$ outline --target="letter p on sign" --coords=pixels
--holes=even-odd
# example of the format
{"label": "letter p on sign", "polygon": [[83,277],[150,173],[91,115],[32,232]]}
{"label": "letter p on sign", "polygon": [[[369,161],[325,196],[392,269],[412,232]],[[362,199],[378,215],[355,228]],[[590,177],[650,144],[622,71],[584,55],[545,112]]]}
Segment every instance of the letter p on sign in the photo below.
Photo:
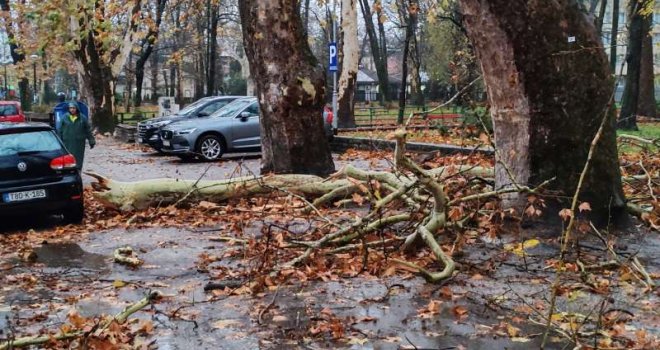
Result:
{"label": "letter p on sign", "polygon": [[337,67],[338,58],[337,51],[337,46],[335,42],[331,42],[330,44],[329,42],[329,71],[334,72],[338,70]]}

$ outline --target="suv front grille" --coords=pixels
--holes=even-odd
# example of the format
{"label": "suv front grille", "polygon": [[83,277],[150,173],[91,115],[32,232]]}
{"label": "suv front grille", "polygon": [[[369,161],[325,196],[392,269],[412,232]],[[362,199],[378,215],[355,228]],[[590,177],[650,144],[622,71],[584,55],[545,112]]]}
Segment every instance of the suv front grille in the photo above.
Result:
{"label": "suv front grille", "polygon": [[150,129],[147,125],[140,123],[138,125],[138,136],[142,138],[144,138],[146,134],[146,132]]}

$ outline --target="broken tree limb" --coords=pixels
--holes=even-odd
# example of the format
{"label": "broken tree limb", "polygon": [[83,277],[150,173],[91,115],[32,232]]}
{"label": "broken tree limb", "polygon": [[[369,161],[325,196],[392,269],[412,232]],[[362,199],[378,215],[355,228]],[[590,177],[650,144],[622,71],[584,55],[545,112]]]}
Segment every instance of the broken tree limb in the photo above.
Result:
{"label": "broken tree limb", "polygon": [[310,175],[286,175],[252,176],[217,181],[207,180],[200,180],[155,179],[132,182],[122,182],[113,180],[92,172],[84,173],[95,178],[97,182],[92,183],[94,197],[107,207],[124,211],[140,210],[159,204],[172,204],[187,195],[190,201],[200,201],[221,202],[233,198],[239,198],[262,194],[273,193],[274,188],[282,189],[295,193],[318,196],[323,195],[333,190],[351,184],[345,180],[324,181],[321,177]]}
{"label": "broken tree limb", "polygon": [[131,247],[128,246],[126,247],[117,248],[114,252],[113,256],[114,262],[121,264],[126,265],[133,267],[137,267],[143,264],[143,261],[137,257]]}
{"label": "broken tree limb", "polygon": [[[89,336],[87,331],[81,330],[75,332],[59,333],[54,335],[50,335],[30,337],[25,337],[0,343],[0,350],[5,350],[43,344],[47,343],[53,340],[67,340],[85,336]],[[123,323],[133,314],[150,304],[161,296],[161,292],[153,291],[139,301],[131,305],[111,318],[105,320],[93,333],[94,336],[98,336],[114,322]]]}

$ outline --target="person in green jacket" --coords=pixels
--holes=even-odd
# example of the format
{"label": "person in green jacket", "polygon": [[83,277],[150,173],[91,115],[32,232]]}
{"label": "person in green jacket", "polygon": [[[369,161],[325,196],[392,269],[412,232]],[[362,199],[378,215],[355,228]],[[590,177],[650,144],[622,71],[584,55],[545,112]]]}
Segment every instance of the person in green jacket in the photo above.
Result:
{"label": "person in green jacket", "polygon": [[78,169],[82,169],[84,159],[85,145],[85,140],[88,140],[91,149],[95,147],[96,142],[91,129],[88,118],[80,113],[76,102],[71,102],[68,106],[68,112],[63,115],[58,133],[68,151],[75,157]]}

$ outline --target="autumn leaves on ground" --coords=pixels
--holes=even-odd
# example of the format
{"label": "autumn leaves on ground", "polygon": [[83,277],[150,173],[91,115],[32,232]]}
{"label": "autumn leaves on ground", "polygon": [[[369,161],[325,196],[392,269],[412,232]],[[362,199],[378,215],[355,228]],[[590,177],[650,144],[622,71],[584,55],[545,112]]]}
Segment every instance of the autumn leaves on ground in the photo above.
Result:
{"label": "autumn leaves on ground", "polygon": [[[429,209],[403,200],[381,208],[381,219],[407,214],[413,219],[367,232],[356,241],[314,246],[315,242],[367,216],[385,195],[387,183],[375,179],[356,184],[357,190],[310,211],[311,200],[292,193],[233,199],[226,202],[185,202],[124,213],[104,207],[86,190],[87,216],[84,225],[57,227],[46,224],[28,232],[15,232],[1,236],[0,338],[18,343],[21,337],[46,336],[43,347],[57,349],[81,346],[96,349],[173,347],[195,344],[223,344],[217,348],[279,348],[283,347],[384,348],[538,348],[549,308],[549,286],[558,265],[558,239],[562,227],[539,226],[536,219],[545,209],[543,192],[531,197],[523,215],[501,210],[495,197],[451,204],[446,225],[436,236],[442,250],[457,262],[456,274],[437,285],[425,283],[417,267],[438,271],[444,267],[429,248],[407,252],[400,249],[406,238],[417,229]],[[562,280],[558,306],[552,317],[550,348],[573,344],[602,349],[627,348],[651,349],[658,346],[658,289],[652,283],[660,277],[659,238],[660,160],[656,146],[632,139],[620,140],[627,143],[621,161],[627,198],[644,212],[628,232],[597,230],[586,222],[580,222]],[[457,171],[465,167],[493,167],[493,159],[476,153],[469,155],[410,154],[425,169],[446,168],[440,177],[450,201],[491,190],[492,178]],[[127,152],[118,167],[128,172],[140,164],[164,167],[186,166],[104,138],[100,146],[102,153]],[[334,158],[338,168],[352,165],[368,170],[391,170],[394,161],[391,152],[350,150]],[[456,132],[432,129],[412,133],[411,139],[455,144],[474,145],[489,140],[475,131],[467,141]],[[206,177],[213,179],[250,174],[253,160],[210,164]],[[130,246],[139,263],[124,265],[112,260],[118,248]],[[286,265],[312,248],[308,257],[295,266]],[[111,321],[109,314],[127,318],[128,322]],[[151,296],[141,309],[129,308]],[[589,211],[589,203],[581,203],[580,212]],[[0,342],[0,350],[12,346]]]}

